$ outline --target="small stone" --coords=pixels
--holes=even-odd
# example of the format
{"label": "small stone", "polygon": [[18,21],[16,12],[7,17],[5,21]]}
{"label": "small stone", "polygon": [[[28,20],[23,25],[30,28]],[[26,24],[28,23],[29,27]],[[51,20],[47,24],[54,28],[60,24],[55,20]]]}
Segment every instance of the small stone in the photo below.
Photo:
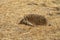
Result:
{"label": "small stone", "polygon": [[51,24],[47,25],[50,26],[51,26]]}
{"label": "small stone", "polygon": [[54,15],[50,13],[47,15],[52,16]]}
{"label": "small stone", "polygon": [[41,6],[47,7],[48,6],[44,3],[41,3]]}

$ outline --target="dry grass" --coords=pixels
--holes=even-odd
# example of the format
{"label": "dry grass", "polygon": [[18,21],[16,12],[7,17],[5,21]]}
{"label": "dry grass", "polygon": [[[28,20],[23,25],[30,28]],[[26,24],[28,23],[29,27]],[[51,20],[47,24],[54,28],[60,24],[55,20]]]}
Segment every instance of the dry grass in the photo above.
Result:
{"label": "dry grass", "polygon": [[[60,9],[60,0],[0,0],[0,40],[60,40],[60,11],[59,13]],[[23,25],[19,24],[21,25],[18,24],[23,17],[23,16],[27,14],[31,14],[31,13],[35,14],[39,14],[42,15],[46,17],[48,22],[47,26],[40,26],[36,27],[38,26],[34,27],[28,26],[27,25]]]}

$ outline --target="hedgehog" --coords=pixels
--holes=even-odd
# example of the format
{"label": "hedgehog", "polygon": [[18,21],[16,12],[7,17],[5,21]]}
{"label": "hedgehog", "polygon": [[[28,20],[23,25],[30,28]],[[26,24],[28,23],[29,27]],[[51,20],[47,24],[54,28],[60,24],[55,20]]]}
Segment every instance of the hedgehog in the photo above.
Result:
{"label": "hedgehog", "polygon": [[46,25],[47,23],[47,21],[45,17],[41,15],[35,14],[27,14],[29,15],[25,15],[23,19],[19,22],[19,24],[23,24],[31,26],[40,25]]}

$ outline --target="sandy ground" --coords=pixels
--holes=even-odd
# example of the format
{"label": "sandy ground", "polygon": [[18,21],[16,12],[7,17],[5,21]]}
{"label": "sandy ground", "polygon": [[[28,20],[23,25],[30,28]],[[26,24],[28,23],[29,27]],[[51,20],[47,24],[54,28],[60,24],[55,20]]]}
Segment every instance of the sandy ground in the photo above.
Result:
{"label": "sandy ground", "polygon": [[[0,0],[0,40],[60,40],[60,0]],[[21,24],[18,24],[23,17],[23,16],[27,14],[31,14],[31,13],[35,14],[39,14],[45,16],[47,20],[48,24],[45,26],[37,26],[33,27]]]}

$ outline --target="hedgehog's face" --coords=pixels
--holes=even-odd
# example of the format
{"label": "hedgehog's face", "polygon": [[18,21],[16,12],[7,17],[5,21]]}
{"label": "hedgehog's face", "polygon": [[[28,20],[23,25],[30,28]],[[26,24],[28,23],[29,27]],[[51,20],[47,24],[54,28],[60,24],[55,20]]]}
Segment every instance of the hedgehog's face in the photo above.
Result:
{"label": "hedgehog's face", "polygon": [[24,19],[22,19],[19,24],[26,24],[26,20]]}
{"label": "hedgehog's face", "polygon": [[28,21],[29,20],[23,19],[22,19],[19,24],[23,24],[32,26],[33,24]]}

